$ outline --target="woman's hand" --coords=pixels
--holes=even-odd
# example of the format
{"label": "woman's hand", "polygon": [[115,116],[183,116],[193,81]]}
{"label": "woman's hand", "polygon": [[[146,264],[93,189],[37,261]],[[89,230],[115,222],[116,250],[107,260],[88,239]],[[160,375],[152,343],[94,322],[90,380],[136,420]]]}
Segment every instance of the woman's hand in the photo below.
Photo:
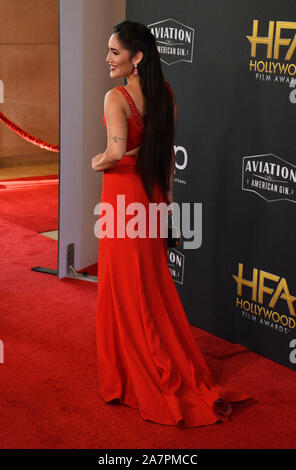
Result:
{"label": "woman's hand", "polygon": [[99,153],[99,154],[92,158],[92,168],[94,171],[98,171],[96,169],[96,165],[99,160],[105,155],[101,153]]}

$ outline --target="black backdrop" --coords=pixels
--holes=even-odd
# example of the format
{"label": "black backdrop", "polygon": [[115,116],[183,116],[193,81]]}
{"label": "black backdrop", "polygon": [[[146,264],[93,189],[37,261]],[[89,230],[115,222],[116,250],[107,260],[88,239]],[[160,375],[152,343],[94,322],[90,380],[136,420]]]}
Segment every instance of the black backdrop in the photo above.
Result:
{"label": "black backdrop", "polygon": [[[175,175],[174,194],[176,202],[202,203],[202,245],[197,249],[186,249],[182,246],[169,252],[169,265],[190,323],[196,326],[233,342],[239,343],[290,368],[295,368],[296,308],[296,282],[295,257],[296,161],[295,102],[296,54],[293,41],[296,31],[296,2],[285,0],[250,0],[243,2],[235,0],[210,0],[206,1],[186,0],[151,0],[147,1],[127,0],[127,19],[147,24],[157,38],[165,77],[171,84],[178,100],[179,118],[175,143],[177,164]],[[254,20],[258,20],[258,37],[269,37],[270,48],[268,57],[268,44],[258,43],[252,58],[251,41],[246,36],[253,36]],[[285,57],[290,48],[290,58]],[[278,58],[276,51],[277,44],[279,48]],[[254,282],[248,285],[244,280]],[[238,277],[240,264],[242,271]]]}

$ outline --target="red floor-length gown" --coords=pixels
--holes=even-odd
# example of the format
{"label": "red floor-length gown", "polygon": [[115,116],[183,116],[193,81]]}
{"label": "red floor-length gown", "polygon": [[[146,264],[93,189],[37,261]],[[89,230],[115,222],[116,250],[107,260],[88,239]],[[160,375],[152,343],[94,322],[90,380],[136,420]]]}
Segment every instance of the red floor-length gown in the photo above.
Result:
{"label": "red floor-length gown", "polygon": [[[125,195],[125,208],[132,202],[141,202],[148,211],[148,201],[141,178],[135,171],[136,157],[125,155],[113,169],[104,170],[101,202],[109,202],[114,207],[114,238],[99,238],[97,333],[98,385],[100,395],[106,403],[116,400],[130,407],[138,409],[143,418],[160,424],[192,427],[211,424],[221,420],[226,422],[229,413],[214,409],[214,402],[219,399],[229,402],[243,400],[249,397],[245,394],[228,391],[216,384],[195,340],[168,266],[166,238],[116,238],[117,195]],[[131,108],[131,115],[128,121],[128,135],[127,152],[140,144],[143,127],[143,119],[125,87],[118,87],[126,98]],[[165,202],[157,185],[155,188],[155,202]],[[127,215],[125,219],[126,223],[133,216]]]}

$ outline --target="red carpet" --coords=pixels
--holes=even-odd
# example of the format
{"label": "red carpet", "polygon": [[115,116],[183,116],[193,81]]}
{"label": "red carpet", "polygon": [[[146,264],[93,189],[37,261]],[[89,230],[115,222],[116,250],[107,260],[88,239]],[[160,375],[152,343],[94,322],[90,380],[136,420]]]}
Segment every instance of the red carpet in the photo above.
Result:
{"label": "red carpet", "polygon": [[295,448],[296,436],[295,416],[296,412],[296,379],[295,372],[247,350],[195,328],[194,332],[214,377],[251,395],[256,401],[252,403],[236,405],[229,422],[204,427],[184,429],[172,426],[165,426],[144,421],[136,410],[118,404],[106,405],[97,394],[95,318],[97,284],[70,279],[58,280],[56,276],[30,271],[31,267],[42,266],[53,269],[57,267],[57,242],[11,222],[0,220],[1,291],[0,338],[4,343],[4,364],[0,364],[0,389],[1,419],[0,424],[1,448],[52,449],[56,448],[123,449],[127,448],[150,449],[208,449],[221,448],[247,449],[265,448],[270,449]]}
{"label": "red carpet", "polygon": [[16,223],[39,233],[58,229],[58,191],[59,179],[58,175],[47,175],[45,176],[24,177],[11,180],[0,180],[0,218]]}

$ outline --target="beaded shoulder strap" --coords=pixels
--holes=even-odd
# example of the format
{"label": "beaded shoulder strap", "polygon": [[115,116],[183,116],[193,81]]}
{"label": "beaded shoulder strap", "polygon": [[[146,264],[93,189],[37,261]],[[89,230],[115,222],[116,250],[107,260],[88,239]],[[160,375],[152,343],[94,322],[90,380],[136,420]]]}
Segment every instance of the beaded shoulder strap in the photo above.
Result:
{"label": "beaded shoulder strap", "polygon": [[141,114],[135,105],[135,104],[132,98],[126,89],[122,86],[118,86],[117,88],[119,89],[126,98],[129,104],[131,111],[132,115],[134,115],[135,116],[137,121],[140,126],[143,126],[143,118]]}

